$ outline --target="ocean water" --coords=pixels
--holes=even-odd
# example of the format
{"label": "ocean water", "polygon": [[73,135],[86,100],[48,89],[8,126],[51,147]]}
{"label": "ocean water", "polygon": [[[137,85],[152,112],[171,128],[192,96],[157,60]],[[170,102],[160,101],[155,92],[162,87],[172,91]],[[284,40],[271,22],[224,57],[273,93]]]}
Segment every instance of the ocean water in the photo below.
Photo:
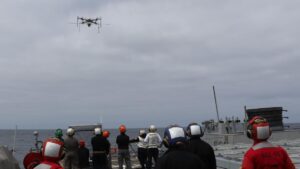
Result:
{"label": "ocean water", "polygon": [[[21,168],[23,168],[23,159],[28,152],[29,152],[31,148],[35,148],[35,137],[33,134],[34,131],[38,131],[39,133],[38,139],[42,141],[46,139],[46,138],[53,137],[55,132],[55,129],[43,130],[27,130],[17,129],[16,139],[14,139],[15,131],[16,130],[0,130],[0,145],[8,146],[7,147],[12,150],[14,147],[15,151],[14,156],[18,161],[20,165]],[[90,131],[86,131],[82,132],[76,132],[75,137],[79,140],[85,140],[86,144],[89,149],[91,149],[91,147],[90,142],[93,135],[94,134]],[[109,139],[110,142],[112,147],[116,147],[116,138],[119,133],[120,132],[116,129],[109,129],[110,133],[111,133]],[[137,137],[140,129],[127,129],[127,130],[126,134],[132,139]],[[158,129],[158,133],[162,136],[164,129]],[[136,150],[136,144],[131,144],[132,146],[132,151]]]}

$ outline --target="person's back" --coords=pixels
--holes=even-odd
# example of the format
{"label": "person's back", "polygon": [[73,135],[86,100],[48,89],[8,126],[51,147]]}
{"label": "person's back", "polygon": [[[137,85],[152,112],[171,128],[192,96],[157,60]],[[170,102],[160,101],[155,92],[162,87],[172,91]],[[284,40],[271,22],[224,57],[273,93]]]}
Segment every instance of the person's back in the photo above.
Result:
{"label": "person's back", "polygon": [[131,169],[131,165],[129,149],[129,145],[130,141],[129,136],[128,137],[125,133],[126,131],[126,127],[123,125],[122,125],[119,127],[120,135],[117,136],[116,142],[118,146],[118,159],[119,169],[122,169],[123,167],[123,161],[125,160],[126,165],[126,169]]}
{"label": "person's back", "polygon": [[107,155],[109,154],[110,148],[110,144],[108,140],[104,137],[102,136],[101,129],[99,128],[95,128],[95,135],[92,139],[91,142],[93,150],[93,167],[94,169],[99,168],[105,168],[107,165]]}
{"label": "person's back", "polygon": [[261,142],[251,147],[246,153],[244,157],[242,168],[243,169],[293,169],[295,168],[287,153],[283,148],[279,146],[276,146],[266,141],[265,142]]}
{"label": "person's back", "polygon": [[78,151],[79,143],[78,145],[78,140],[76,138],[72,137],[66,137],[64,140],[65,145],[64,143],[65,151],[68,152],[76,152]]}
{"label": "person's back", "polygon": [[129,147],[129,143],[130,141],[129,136],[124,133],[121,133],[121,134],[117,136],[116,142],[118,146],[118,149],[127,149],[128,151]]}
{"label": "person's back", "polygon": [[88,150],[85,146],[85,142],[82,140],[80,140],[79,143],[79,148],[78,152],[79,160],[79,165],[80,169],[89,169],[90,165],[89,162],[89,158],[90,154],[89,153],[89,148]]}
{"label": "person's back", "polygon": [[187,149],[191,152],[195,154],[204,162],[208,169],[216,169],[216,160],[213,148],[206,142],[201,139],[201,138],[204,134],[202,130],[201,126],[196,123],[192,123],[188,125],[187,130],[187,134],[190,138],[190,140],[188,142]]}
{"label": "person's back", "polygon": [[65,156],[63,163],[64,161],[64,168],[67,169],[77,169],[79,168],[78,159],[78,153],[79,145],[78,141],[74,136],[75,132],[74,129],[70,128],[67,131],[67,136],[64,140]]}
{"label": "person's back", "polygon": [[185,146],[186,144],[186,136],[185,132],[183,128],[178,126],[179,125],[174,125],[167,127],[164,133],[164,137],[163,141],[164,145],[168,148],[168,151],[160,158],[159,158],[155,167],[157,169],[208,169],[200,158],[196,155],[188,151],[187,150]]}
{"label": "person's back", "polygon": [[204,165],[201,159],[196,155],[187,151],[184,149],[175,149],[167,152],[160,158],[159,158],[157,163],[155,169],[207,169],[209,168],[204,168]]}
{"label": "person's back", "polygon": [[152,159],[154,159],[155,163],[156,164],[159,153],[159,152],[158,148],[160,147],[162,140],[160,136],[156,131],[157,131],[156,127],[154,125],[150,125],[149,129],[149,133],[146,136],[144,140],[145,143],[147,143],[148,153],[148,161],[146,167],[147,169],[151,169],[152,167]]}
{"label": "person's back", "polygon": [[247,131],[247,136],[253,140],[253,146],[245,153],[241,169],[295,169],[295,167],[287,153],[284,149],[278,146],[275,146],[267,141],[271,135],[271,130],[269,124],[265,118],[259,116],[255,116],[248,122]]}

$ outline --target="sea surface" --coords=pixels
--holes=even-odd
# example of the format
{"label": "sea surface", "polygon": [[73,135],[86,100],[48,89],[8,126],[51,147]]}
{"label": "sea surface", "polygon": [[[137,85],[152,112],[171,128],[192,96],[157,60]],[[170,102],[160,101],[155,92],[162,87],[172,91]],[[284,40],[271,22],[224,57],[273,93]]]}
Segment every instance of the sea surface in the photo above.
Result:
{"label": "sea surface", "polygon": [[[38,140],[44,141],[46,138],[53,137],[55,132],[55,129],[30,130],[18,129],[16,132],[16,138],[15,135],[15,130],[0,130],[0,145],[2,145],[7,146],[10,150],[14,149],[15,150],[14,155],[16,159],[17,159],[19,163],[21,168],[23,168],[23,159],[26,154],[30,151],[30,149],[35,147],[35,141],[36,137],[33,134],[34,131],[39,131]],[[91,149],[91,147],[90,142],[93,135],[93,132],[89,131],[84,131],[86,132],[76,132],[75,137],[79,140],[85,140],[86,144],[89,149]],[[116,129],[107,129],[111,132],[109,139],[110,142],[112,147],[116,147],[116,138],[119,133],[120,132]],[[127,130],[126,134],[132,139],[137,137],[140,129],[136,128],[137,129],[127,129]],[[300,123],[291,123],[285,125],[287,129],[300,129]],[[164,129],[159,127],[158,132],[162,137],[163,135]],[[135,151],[136,149],[136,144],[131,144],[130,150]],[[205,140],[210,143],[211,138],[205,137],[204,135],[204,140]],[[65,132],[67,130],[64,130],[64,134]],[[239,142],[239,140],[235,141]]]}

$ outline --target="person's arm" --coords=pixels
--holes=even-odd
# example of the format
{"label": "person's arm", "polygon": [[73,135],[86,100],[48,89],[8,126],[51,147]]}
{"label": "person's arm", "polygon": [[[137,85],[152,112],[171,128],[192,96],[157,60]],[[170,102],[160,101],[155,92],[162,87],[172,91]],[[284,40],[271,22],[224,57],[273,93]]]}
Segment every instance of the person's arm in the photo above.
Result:
{"label": "person's arm", "polygon": [[128,142],[132,143],[139,142],[139,138],[138,137],[134,139],[132,139]]}

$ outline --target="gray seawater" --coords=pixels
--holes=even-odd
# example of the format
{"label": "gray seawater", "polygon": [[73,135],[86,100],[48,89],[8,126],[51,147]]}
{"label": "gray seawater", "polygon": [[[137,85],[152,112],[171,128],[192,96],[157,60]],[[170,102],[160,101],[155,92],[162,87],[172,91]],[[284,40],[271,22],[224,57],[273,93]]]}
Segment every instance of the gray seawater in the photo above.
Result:
{"label": "gray seawater", "polygon": [[[42,141],[46,139],[46,138],[53,137],[54,135],[55,129],[43,130],[24,130],[21,129],[17,130],[15,145],[14,144],[14,140],[15,130],[0,130],[0,145],[4,145],[8,147],[9,149],[13,149],[14,146],[15,148],[15,155],[14,153],[15,158],[19,161],[20,167],[23,168],[23,159],[28,152],[29,152],[31,148],[34,148],[35,141],[35,137],[33,134],[34,131],[38,131],[39,135],[38,139]],[[94,134],[91,131],[87,132],[79,132],[75,134],[75,137],[79,140],[85,140],[86,144],[89,149],[91,149],[90,141],[93,135]],[[116,129],[107,129],[111,132],[109,139],[110,142],[112,147],[116,147],[116,138],[119,133],[120,132]],[[127,130],[126,134],[132,139],[137,137],[140,129],[127,129]],[[158,129],[158,133],[163,134],[164,129]],[[132,143],[132,148],[136,150],[136,145]]]}

